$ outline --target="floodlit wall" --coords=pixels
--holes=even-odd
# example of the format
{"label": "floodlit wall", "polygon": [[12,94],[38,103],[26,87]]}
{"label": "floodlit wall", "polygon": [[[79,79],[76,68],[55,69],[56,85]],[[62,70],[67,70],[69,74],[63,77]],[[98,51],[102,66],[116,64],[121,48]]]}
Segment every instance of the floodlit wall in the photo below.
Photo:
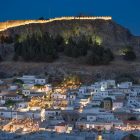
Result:
{"label": "floodlit wall", "polygon": [[8,29],[14,27],[25,25],[35,23],[49,23],[55,21],[59,21],[63,20],[61,21],[68,20],[94,20],[98,19],[107,20],[112,20],[112,17],[108,16],[100,16],[96,17],[62,17],[54,18],[46,20],[14,20],[5,22],[1,22],[0,25],[0,31],[3,31]]}

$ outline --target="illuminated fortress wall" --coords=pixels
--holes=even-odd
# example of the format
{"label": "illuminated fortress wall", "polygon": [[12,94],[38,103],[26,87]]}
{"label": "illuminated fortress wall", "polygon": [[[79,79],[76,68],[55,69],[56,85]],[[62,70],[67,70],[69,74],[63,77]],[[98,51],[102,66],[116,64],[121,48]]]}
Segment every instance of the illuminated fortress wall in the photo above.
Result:
{"label": "illuminated fortress wall", "polygon": [[0,23],[0,31],[2,31],[6,30],[10,28],[19,26],[24,25],[35,23],[49,23],[55,21],[59,21],[63,20],[61,21],[68,20],[75,20],[73,19],[78,20],[94,20],[98,19],[107,20],[112,20],[112,17],[108,16],[100,16],[96,17],[62,17],[54,18],[46,20],[15,20],[11,21],[3,22]]}

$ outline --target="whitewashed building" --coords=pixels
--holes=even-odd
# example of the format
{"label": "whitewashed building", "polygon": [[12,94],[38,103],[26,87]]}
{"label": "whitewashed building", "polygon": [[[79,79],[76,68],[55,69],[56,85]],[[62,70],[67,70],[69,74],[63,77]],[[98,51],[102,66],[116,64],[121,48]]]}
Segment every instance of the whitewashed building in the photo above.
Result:
{"label": "whitewashed building", "polygon": [[28,96],[29,96],[31,92],[29,92],[31,91],[27,89],[23,89],[22,92],[23,95]]}
{"label": "whitewashed building", "polygon": [[67,97],[67,95],[66,94],[54,93],[51,95],[52,98],[57,99],[66,99]]}
{"label": "whitewashed building", "polygon": [[123,83],[119,83],[118,86],[120,88],[130,88],[132,86],[132,82],[121,82]]}
{"label": "whitewashed building", "polygon": [[39,79],[41,78],[37,79],[35,79],[35,84],[44,85],[46,84],[46,79],[41,79],[43,78]]}

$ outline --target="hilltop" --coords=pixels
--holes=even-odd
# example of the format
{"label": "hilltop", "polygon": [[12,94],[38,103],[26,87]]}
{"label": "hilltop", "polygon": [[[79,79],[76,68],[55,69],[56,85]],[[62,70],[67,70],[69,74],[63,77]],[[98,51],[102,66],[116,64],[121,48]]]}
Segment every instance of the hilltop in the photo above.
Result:
{"label": "hilltop", "polygon": [[[15,37],[13,36],[20,35],[22,39],[23,38],[28,34],[30,34],[35,33],[40,34],[43,32],[48,32],[53,36],[61,35],[66,39],[67,39],[71,36],[75,37],[77,39],[84,35],[87,37],[90,37],[95,38],[100,41],[106,46],[112,48],[113,50],[117,50],[121,47],[123,47],[126,45],[131,45],[135,47],[137,47],[139,44],[140,37],[137,37],[131,34],[128,29],[125,28],[119,25],[115,22],[113,21],[111,17],[100,17],[92,19],[92,16],[90,20],[90,17],[86,18],[86,17],[80,19],[78,18],[74,18],[70,17],[72,18],[62,18],[46,20],[35,20],[11,21],[0,23],[0,31],[1,29],[0,35],[10,36]],[[6,28],[7,26],[7,30],[1,31]]]}
{"label": "hilltop", "polygon": [[[60,54],[60,58],[53,63],[48,65],[54,68],[58,66],[61,67],[61,63],[65,65],[65,69],[70,69],[70,65],[73,70],[70,72],[75,73],[74,67],[80,73],[87,73],[93,69],[95,75],[99,73],[103,73],[102,69],[107,69],[104,72],[105,78],[112,70],[112,75],[116,75],[117,72],[124,73],[129,73],[134,74],[136,69],[139,67],[139,47],[140,37],[135,36],[131,34],[129,30],[125,28],[113,21],[111,17],[100,17],[91,19],[91,17],[77,18],[72,18],[65,19],[65,18],[46,20],[47,21],[42,20],[18,21],[9,21],[6,30],[2,30],[5,26],[6,23],[0,23],[1,33],[0,31],[0,36],[8,37],[12,38],[12,42],[8,41],[0,44],[0,53],[3,57],[6,62],[1,63],[1,68],[5,71],[10,72],[4,68],[7,67],[7,63],[11,69],[13,67],[13,73],[18,73],[18,71],[23,72],[23,70],[20,70],[13,65],[13,62],[11,63],[12,58],[14,54],[14,43],[17,37],[21,42],[27,39],[26,38],[35,34],[39,36],[47,32],[51,37],[55,38],[59,35],[64,38],[66,44],[70,37],[76,42],[77,42],[83,39],[83,35],[87,40],[91,40],[100,44],[102,44],[106,48],[110,48],[112,52],[113,52],[115,56],[115,60],[110,65],[104,66],[87,66],[79,63],[84,59],[83,57],[77,58],[69,58]],[[121,52],[127,46],[132,46],[137,56],[136,62],[132,62],[130,63],[122,60]],[[44,67],[44,70],[41,71],[46,72],[45,68],[47,64],[43,63],[32,63],[32,64],[36,66],[34,70],[32,66],[30,64],[24,63],[26,67],[26,72],[39,71],[40,67]],[[135,68],[128,71],[130,65],[131,65]],[[63,73],[63,75],[66,71],[60,70]],[[17,63],[14,61],[14,65]],[[17,64],[21,66],[19,63],[19,61]],[[89,72],[89,75],[93,72]],[[119,64],[122,66],[120,68]],[[87,67],[85,71],[85,67]],[[114,67],[118,67],[114,69]]]}

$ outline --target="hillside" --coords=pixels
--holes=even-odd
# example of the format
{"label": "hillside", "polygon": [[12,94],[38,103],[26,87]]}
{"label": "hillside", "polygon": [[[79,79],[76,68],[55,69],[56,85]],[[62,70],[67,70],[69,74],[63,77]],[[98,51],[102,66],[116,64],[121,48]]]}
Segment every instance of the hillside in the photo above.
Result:
{"label": "hillside", "polygon": [[[29,34],[35,33],[40,34],[43,32],[47,32],[54,36],[54,37],[58,35],[58,34],[64,37],[66,41],[70,36],[74,37],[77,41],[81,36],[92,37],[94,40],[96,37],[97,41],[101,41],[103,45],[112,49],[113,50],[117,51],[126,45],[131,45],[136,48],[137,48],[140,38],[140,37],[136,37],[131,34],[128,29],[125,28],[119,25],[112,20],[102,20],[104,19],[88,20],[90,19],[84,20],[73,19],[71,20],[55,20],[51,22],[45,23],[40,22],[42,23],[36,23],[27,24],[11,28],[6,29],[8,30],[2,31],[0,32],[0,36],[2,35],[9,36],[13,36],[20,35],[22,39],[23,38]],[[15,24],[12,21],[7,24]],[[3,25],[3,23],[0,23],[0,26],[2,29],[1,24]],[[1,44],[0,47],[1,49]]]}
{"label": "hillside", "polygon": [[[66,43],[70,37],[77,42],[85,36],[87,40],[91,38],[93,42],[95,41],[100,44],[101,44],[106,48],[110,48],[115,56],[115,60],[110,65],[104,66],[89,66],[81,64],[81,61],[86,59],[82,57],[78,58],[70,58],[60,54],[59,59],[54,62],[49,64],[47,63],[33,63],[15,62],[11,62],[14,54],[14,42],[8,43],[4,43],[6,42],[0,44],[0,53],[3,57],[5,61],[0,64],[0,72],[6,72],[10,74],[12,68],[12,74],[19,73],[29,72],[29,73],[42,71],[43,74],[46,71],[50,71],[51,67],[53,69],[58,68],[58,73],[62,73],[62,75],[70,73],[79,73],[88,77],[91,78],[91,75],[98,75],[98,73],[105,77],[109,76],[109,73],[113,73],[109,77],[114,77],[121,73],[129,73],[135,76],[136,70],[139,74],[139,56],[140,58],[139,47],[140,37],[136,37],[129,32],[129,30],[119,25],[112,20],[105,20],[100,18],[98,19],[77,19],[63,20],[65,19],[59,20],[54,20],[50,22],[32,22],[27,24],[14,27],[8,29],[0,32],[0,37],[4,36],[7,37],[11,37],[15,40],[18,35],[20,41],[24,41],[27,37],[27,36],[31,36],[35,34],[42,36],[42,34],[46,32],[50,34],[54,38],[59,35],[63,37]],[[136,62],[127,62],[122,60],[120,51],[127,46],[132,46],[137,56]],[[23,63],[26,67],[21,67]],[[12,21],[11,24],[15,24]],[[129,66],[131,68],[129,71]],[[6,23],[2,23],[3,25]]]}

